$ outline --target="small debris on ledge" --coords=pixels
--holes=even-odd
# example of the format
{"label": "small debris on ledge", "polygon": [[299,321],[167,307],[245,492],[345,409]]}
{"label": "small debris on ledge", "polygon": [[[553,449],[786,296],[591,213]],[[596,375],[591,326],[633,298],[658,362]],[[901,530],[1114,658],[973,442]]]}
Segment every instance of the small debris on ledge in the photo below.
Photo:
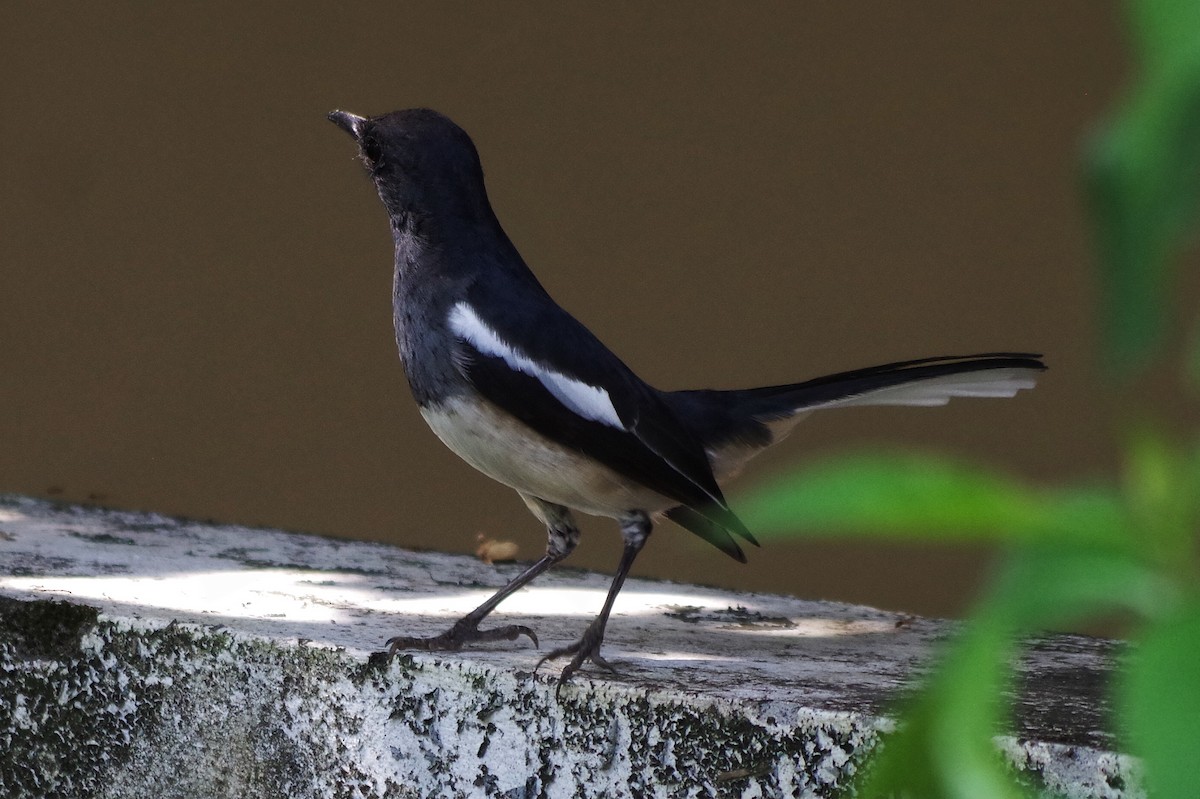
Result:
{"label": "small debris on ledge", "polygon": [[475,556],[487,564],[506,563],[514,561],[519,551],[519,546],[513,541],[502,541],[491,538],[481,532],[476,535],[477,546]]}

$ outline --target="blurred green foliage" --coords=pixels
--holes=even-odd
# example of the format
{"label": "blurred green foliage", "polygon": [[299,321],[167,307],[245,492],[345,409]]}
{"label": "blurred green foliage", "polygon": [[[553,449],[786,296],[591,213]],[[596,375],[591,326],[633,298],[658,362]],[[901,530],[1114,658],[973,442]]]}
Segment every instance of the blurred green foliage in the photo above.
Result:
{"label": "blurred green foliage", "polygon": [[1200,4],[1195,0],[1142,0],[1129,4],[1130,25],[1138,76],[1121,110],[1101,130],[1089,145],[1085,165],[1088,198],[1100,247],[1099,262],[1105,305],[1107,356],[1117,372],[1128,373],[1152,359],[1155,347],[1160,344],[1169,316],[1174,257],[1181,240],[1193,227],[1200,200]]}
{"label": "blurred green foliage", "polygon": [[[851,787],[860,796],[983,799],[1027,796],[1000,758],[992,738],[1004,732],[1009,713],[1003,698],[1012,683],[1011,659],[1024,636],[1117,610],[1136,618],[1133,649],[1123,663],[1114,698],[1123,746],[1144,759],[1146,785],[1152,797],[1179,799],[1198,796],[1200,748],[1200,429],[1172,437],[1145,422],[1124,440],[1125,471],[1106,483],[1037,489],[984,467],[907,454],[857,454],[814,464],[763,487],[738,503],[748,525],[768,536],[816,529],[903,540],[987,540],[1008,551],[996,578],[921,693],[899,710],[900,726]],[[1115,378],[1128,379],[1164,356],[1166,335],[1180,311],[1173,301],[1173,285],[1180,254],[1200,212],[1200,3],[1195,0],[1132,0],[1127,8],[1136,73],[1124,101],[1090,140],[1083,159],[1087,201],[1097,243],[1098,276],[1103,288],[1105,332],[1102,356]],[[1194,343],[1181,374],[1193,390],[1200,391],[1200,327],[1193,327]],[[1153,407],[1137,409],[1141,419],[1153,418]]]}

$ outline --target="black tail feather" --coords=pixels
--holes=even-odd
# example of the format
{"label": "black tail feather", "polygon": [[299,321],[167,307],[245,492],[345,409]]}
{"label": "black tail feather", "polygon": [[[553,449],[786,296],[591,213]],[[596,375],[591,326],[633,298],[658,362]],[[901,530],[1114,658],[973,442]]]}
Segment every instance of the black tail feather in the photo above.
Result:
{"label": "black tail feather", "polygon": [[766,418],[853,397],[870,392],[918,381],[957,374],[1011,368],[1042,371],[1046,368],[1039,354],[1015,353],[986,353],[966,356],[941,356],[898,362],[839,373],[797,383],[725,392],[739,412],[758,418]]}
{"label": "black tail feather", "polygon": [[[688,506],[678,506],[666,512],[666,516],[672,521],[712,544],[731,557],[743,563],[748,562],[745,554],[728,529]],[[741,536],[754,545],[759,546],[757,540],[747,532]]]}
{"label": "black tail feather", "polygon": [[711,447],[735,440],[748,444],[768,445],[772,438],[760,422],[791,414],[804,409],[907,383],[949,375],[1005,368],[1015,368],[1039,371],[1046,369],[1038,354],[1001,352],[961,356],[942,356],[897,362],[834,374],[796,383],[750,389],[728,390],[693,390],[669,392],[663,395],[680,418],[688,420],[696,434]]}
{"label": "black tail feather", "polygon": [[[1041,371],[1046,368],[1039,354],[999,352],[960,356],[942,356],[903,361],[839,373],[797,383],[741,390],[704,390],[665,392],[662,396],[675,413],[710,450],[718,450],[731,444],[745,452],[746,458],[777,440],[767,424],[813,408],[852,401],[858,397],[913,383],[962,374],[1007,369]],[[737,535],[754,544],[758,543],[735,515],[723,506],[677,507],[666,512],[667,517],[741,562],[746,557],[733,535]],[[939,403],[949,396],[962,396],[963,384],[944,383],[933,388]],[[1024,388],[1029,385],[1005,385],[1003,376],[997,380],[1002,390]],[[918,403],[910,396],[903,398],[913,404],[923,404],[929,397],[918,397]],[[885,401],[868,397],[867,402]],[[897,401],[896,392],[889,399]]]}

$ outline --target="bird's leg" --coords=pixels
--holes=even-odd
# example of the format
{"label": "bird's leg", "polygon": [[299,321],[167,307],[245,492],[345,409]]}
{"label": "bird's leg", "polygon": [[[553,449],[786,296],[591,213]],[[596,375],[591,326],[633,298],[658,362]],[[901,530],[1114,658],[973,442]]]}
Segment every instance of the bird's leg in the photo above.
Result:
{"label": "bird's leg", "polygon": [[516,639],[525,634],[537,647],[539,643],[535,632],[526,625],[513,625],[481,630],[478,625],[504,600],[572,552],[579,540],[579,531],[567,509],[530,498],[525,498],[531,509],[547,524],[548,542],[545,555],[518,575],[481,605],[456,622],[450,629],[440,635],[427,638],[399,636],[387,640],[389,658],[404,648],[431,651],[459,650],[468,643]]}
{"label": "bird's leg", "polygon": [[645,513],[635,511],[621,520],[621,530],[624,541],[624,548],[621,560],[601,611],[585,630],[580,639],[573,644],[553,650],[541,659],[535,667],[535,672],[544,662],[568,655],[573,657],[561,672],[559,687],[588,661],[615,673],[614,667],[599,654],[609,616],[615,600],[637,556],[648,538],[652,528],[651,522]]}

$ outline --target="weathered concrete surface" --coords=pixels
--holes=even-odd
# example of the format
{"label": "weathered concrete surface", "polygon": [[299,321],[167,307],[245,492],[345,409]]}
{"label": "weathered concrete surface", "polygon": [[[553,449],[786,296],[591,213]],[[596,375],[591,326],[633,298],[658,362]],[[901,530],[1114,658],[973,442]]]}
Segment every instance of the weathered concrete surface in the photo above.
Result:
{"label": "weathered concrete surface", "polygon": [[[385,666],[369,658],[393,634],[435,634],[507,580],[519,567],[312,536],[64,506],[17,497],[0,497],[0,797],[468,797],[693,797],[825,796],[850,774],[889,723],[883,709],[918,678],[946,624],[845,605],[722,592],[670,583],[630,580],[616,606],[604,653],[621,667],[621,676],[581,674],[555,698],[552,669],[530,674],[539,654],[527,644],[496,644],[462,653],[406,655]],[[1024,713],[1013,736],[999,742],[1013,761],[1073,796],[1141,796],[1136,761],[1111,751],[1101,694],[1113,645],[1092,639],[1062,638],[1043,644],[1030,660]],[[549,648],[574,640],[601,603],[608,577],[562,569],[502,605],[495,623],[528,622]]]}

